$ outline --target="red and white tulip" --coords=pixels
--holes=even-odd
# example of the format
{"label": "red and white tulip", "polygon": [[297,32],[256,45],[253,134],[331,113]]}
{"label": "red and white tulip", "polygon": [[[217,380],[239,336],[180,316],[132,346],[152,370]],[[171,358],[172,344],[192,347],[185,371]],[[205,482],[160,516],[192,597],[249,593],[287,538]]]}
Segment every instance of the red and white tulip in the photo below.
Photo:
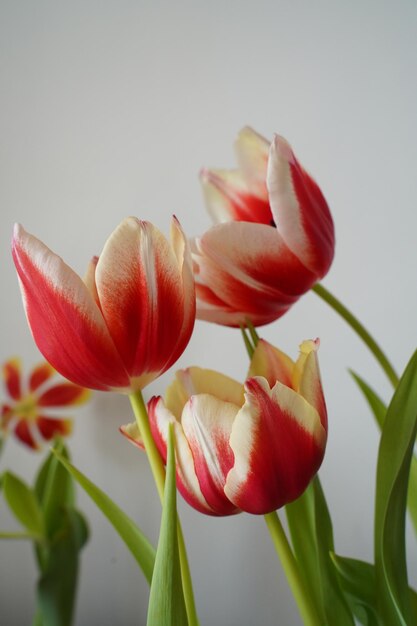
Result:
{"label": "red and white tulip", "polygon": [[63,376],[84,387],[101,390],[116,390],[129,393],[142,388],[169,368],[181,355],[191,336],[195,318],[195,294],[190,253],[188,243],[177,220],[172,219],[170,243],[152,223],[131,217],[125,219],[109,237],[99,258],[93,258],[84,281],[59,257],[36,238],[17,225],[13,237],[13,257],[19,277],[27,318],[36,344],[44,356]]}
{"label": "red and white tulip", "polygon": [[329,208],[319,187],[297,160],[289,144],[282,137],[276,136],[271,144],[250,128],[244,128],[236,140],[236,150],[239,170],[202,170],[201,180],[208,210],[217,224],[192,242],[197,299],[197,318],[229,326],[237,326],[250,320],[254,326],[268,323],[280,317],[307,291],[328,272],[334,253],[334,228]]}
{"label": "red and white tulip", "polygon": [[[171,422],[174,426],[177,463],[177,485],[184,498],[196,509],[207,514],[223,516],[243,511],[255,514],[266,514],[299,497],[319,469],[324,455],[327,436],[327,415],[321,384],[317,358],[318,341],[307,341],[302,344],[299,358],[295,363],[287,356],[261,339],[253,355],[248,378],[243,385],[219,373],[194,367],[177,372],[175,380],[168,389],[165,399],[153,397],[148,406],[151,430],[162,457],[166,460],[168,427]],[[141,441],[137,426],[131,423],[120,430],[140,447]]]}

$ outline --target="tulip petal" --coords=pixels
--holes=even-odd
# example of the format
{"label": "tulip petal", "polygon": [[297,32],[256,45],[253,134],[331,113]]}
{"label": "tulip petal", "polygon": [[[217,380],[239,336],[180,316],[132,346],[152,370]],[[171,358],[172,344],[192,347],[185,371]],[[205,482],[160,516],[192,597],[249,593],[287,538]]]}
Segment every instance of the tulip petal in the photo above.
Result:
{"label": "tulip petal", "polygon": [[320,417],[323,426],[327,431],[327,411],[321,381],[319,366],[317,356],[317,351],[320,344],[319,339],[302,342],[300,346],[300,355],[295,365],[293,379],[293,388],[305,398],[317,411]]}
{"label": "tulip petal", "polygon": [[207,209],[215,223],[234,221],[256,222],[269,225],[274,224],[267,194],[263,194],[260,198],[255,192],[251,190],[246,179],[240,171],[236,170],[203,169],[200,174],[200,179]]}
{"label": "tulip petal", "polygon": [[257,376],[261,376],[265,378],[271,388],[276,384],[276,380],[291,388],[294,368],[294,362],[284,353],[273,346],[267,341],[260,339],[256,347],[252,357],[248,374],[248,379]]}
{"label": "tulip petal", "polygon": [[120,426],[119,430],[130,442],[134,444],[142,450],[145,449],[142,437],[138,426],[136,422],[133,422],[128,424]]}
{"label": "tulip petal", "polygon": [[191,397],[184,408],[182,418],[182,425],[184,433],[192,452],[195,470],[202,492],[206,500],[216,513],[220,515],[227,515],[237,513],[239,509],[230,502],[223,492],[227,474],[233,465],[234,457],[229,445],[229,439],[235,417],[241,408],[233,403],[223,401],[206,393]]}
{"label": "tulip petal", "polygon": [[[241,322],[245,323],[245,317],[259,316],[266,321],[272,321],[281,315],[306,291],[316,282],[316,276],[307,270],[286,246],[276,229],[260,224],[250,224],[242,222],[220,224],[213,227],[194,243],[194,259],[198,283],[207,285],[218,298],[241,313]],[[197,317],[201,316],[198,309]]]}
{"label": "tulip petal", "polygon": [[[247,126],[241,130],[235,142],[235,149],[239,168],[242,172],[252,193],[265,201],[269,209],[269,204],[268,193],[266,185],[266,176],[269,154],[269,149],[270,143],[263,137],[251,128]],[[269,210],[269,219],[272,217],[270,209]]]}
{"label": "tulip petal", "polygon": [[98,256],[94,256],[90,261],[87,267],[87,270],[84,276],[83,280],[88,290],[92,296],[98,307],[100,308],[99,296],[98,295],[95,278],[96,269],[99,258]]}
{"label": "tulip petal", "polygon": [[23,419],[17,422],[14,429],[15,434],[18,439],[24,444],[34,450],[40,450],[40,445],[36,440],[27,420]]}
{"label": "tulip petal", "polygon": [[30,392],[34,392],[49,379],[56,374],[56,370],[47,362],[43,362],[33,368],[29,378],[29,388]]}
{"label": "tulip petal", "polygon": [[215,371],[194,366],[186,369],[177,371],[174,380],[167,389],[165,400],[165,405],[179,421],[181,418],[183,409],[191,396],[199,394],[210,394],[225,402],[230,402],[240,406],[244,403],[243,387],[241,384],[226,376]]}
{"label": "tulip petal", "polygon": [[[149,223],[140,221],[135,218],[126,218],[107,240],[96,267],[96,284],[101,308],[108,328],[126,367],[132,378],[132,388],[141,388],[165,370],[174,353],[178,355],[178,337],[184,338],[183,328],[185,301],[189,304],[189,294],[185,295],[182,288],[182,275],[173,250],[165,238],[156,227]],[[188,319],[187,330],[191,333]]]}
{"label": "tulip petal", "polygon": [[190,247],[189,243],[177,219],[174,217],[171,224],[171,244],[176,258],[181,280],[177,285],[178,290],[182,289],[183,297],[183,318],[181,330],[178,334],[175,348],[168,359],[164,366],[164,372],[176,362],[183,352],[189,341],[194,327],[196,312],[196,308],[195,285],[193,271],[193,266]]}
{"label": "tulip petal", "polygon": [[48,361],[66,378],[82,386],[104,390],[116,387],[123,388],[129,386],[129,379],[107,329],[100,311],[82,280],[56,255],[41,242],[29,234],[21,226],[16,225],[13,240],[13,255],[20,282],[27,317],[37,346]]}
{"label": "tulip petal", "polygon": [[211,515],[216,515],[216,513],[208,504],[202,492],[195,472],[193,455],[184,433],[181,423],[175,417],[165,406],[161,397],[153,397],[148,404],[148,411],[152,435],[165,464],[167,456],[167,449],[168,427],[171,422],[174,427],[176,454],[177,486],[184,499],[194,508],[199,511]]}
{"label": "tulip petal", "polygon": [[47,441],[51,440],[55,437],[60,436],[65,437],[71,434],[73,426],[73,423],[71,419],[67,419],[55,418],[47,416],[43,416],[39,415],[36,420],[36,425],[42,437]]}
{"label": "tulip petal", "polygon": [[319,279],[328,271],[334,255],[334,228],[332,218],[326,201],[318,185],[301,166],[295,157],[290,146],[283,137],[276,136],[271,144],[267,176],[267,184],[272,214],[278,229],[288,247],[308,269],[316,274]]}
{"label": "tulip petal", "polygon": [[294,391],[278,382],[271,391],[266,380],[260,377],[248,379],[245,385],[246,393],[246,402],[237,415],[233,425],[230,442],[235,458],[235,463],[227,477],[225,492],[228,498],[238,507],[245,511],[256,514],[264,514],[272,511],[295,499],[301,494],[317,471],[323,458],[326,439],[326,434],[316,410]]}
{"label": "tulip petal", "polygon": [[22,395],[21,382],[21,362],[19,358],[14,358],[4,363],[2,370],[4,380],[7,391],[10,397],[16,400],[20,400]]}
{"label": "tulip petal", "polygon": [[48,389],[39,396],[37,406],[52,406],[57,407],[71,405],[79,405],[84,403],[90,398],[90,392],[86,389],[70,383],[60,383]]}

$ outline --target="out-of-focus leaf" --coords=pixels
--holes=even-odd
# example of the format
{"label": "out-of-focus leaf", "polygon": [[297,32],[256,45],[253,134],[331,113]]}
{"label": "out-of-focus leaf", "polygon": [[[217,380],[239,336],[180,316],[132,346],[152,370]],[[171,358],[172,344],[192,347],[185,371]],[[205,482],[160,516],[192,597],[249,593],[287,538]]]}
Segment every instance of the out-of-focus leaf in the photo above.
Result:
{"label": "out-of-focus leaf", "polygon": [[[381,429],[385,419],[387,408],[385,404],[372,388],[357,374],[352,371],[350,373],[364,395],[378,424]],[[408,497],[407,502],[409,512],[416,534],[417,532],[417,457],[413,454],[411,462],[409,481]]]}
{"label": "out-of-focus leaf", "polygon": [[[48,535],[51,539],[54,534],[61,527],[61,519],[65,509],[74,505],[75,500],[73,483],[71,477],[62,465],[58,461],[54,454],[51,452],[42,466],[35,481],[35,491],[44,513],[46,529]],[[56,444],[56,448],[63,458],[69,459],[68,451],[60,439]]]}
{"label": "out-of-focus leaf", "polygon": [[170,424],[168,440],[167,472],[165,486],[163,507],[160,532],[150,593],[147,622],[147,626],[186,626],[188,622],[182,584],[177,535],[176,489],[175,476],[175,455],[173,429]]}
{"label": "out-of-focus leaf", "polygon": [[38,601],[40,616],[36,616],[40,623],[49,626],[71,626],[73,619],[78,572],[79,558],[79,552],[86,542],[88,535],[88,528],[82,515],[72,508],[65,511],[65,521],[49,547],[48,556],[43,573],[38,584]]}
{"label": "out-of-focus leaf", "polygon": [[69,462],[66,458],[55,452],[56,458],[62,465],[86,492],[105,516],[124,542],[142,570],[149,583],[151,582],[155,556],[155,551],[153,547],[136,524],[99,488]]}
{"label": "out-of-focus leaf", "polygon": [[11,510],[19,521],[30,533],[35,535],[40,539],[44,536],[44,522],[42,512],[34,493],[22,480],[12,473],[8,471],[4,473],[3,482],[4,496]]}
{"label": "out-of-focus leaf", "polygon": [[410,360],[401,378],[387,411],[382,432],[378,456],[375,516],[375,547],[376,593],[379,609],[379,614],[383,616],[386,624],[390,626],[409,626],[411,622],[411,607],[407,573],[405,538],[405,520],[409,472],[417,428],[417,350]]}

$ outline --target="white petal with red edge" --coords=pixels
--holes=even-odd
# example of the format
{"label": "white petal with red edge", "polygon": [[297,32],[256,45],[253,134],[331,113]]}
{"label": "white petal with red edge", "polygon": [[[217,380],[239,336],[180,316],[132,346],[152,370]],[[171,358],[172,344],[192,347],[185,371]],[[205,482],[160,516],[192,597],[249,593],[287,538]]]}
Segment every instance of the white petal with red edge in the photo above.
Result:
{"label": "white petal with red edge", "polygon": [[174,428],[176,455],[177,484],[179,490],[189,504],[200,511],[211,515],[215,514],[202,494],[199,482],[195,471],[193,455],[184,433],[181,423],[175,417],[165,406],[162,398],[152,398],[148,405],[149,419],[153,437],[163,459],[166,463],[168,433],[169,423],[173,424]]}
{"label": "white petal with red edge", "polygon": [[224,494],[224,484],[228,473],[233,464],[234,457],[229,445],[229,439],[235,417],[241,407],[232,403],[223,401],[213,396],[206,394],[200,394],[191,398],[184,408],[182,415],[182,426],[193,456],[195,471],[204,497],[217,514],[224,515],[237,513],[237,509]]}
{"label": "white petal with red edge", "polygon": [[285,139],[277,135],[271,145],[267,173],[267,183],[271,208],[277,227],[287,245],[298,258],[308,267],[308,258],[309,242],[303,228],[301,210],[293,185],[290,164],[294,162],[294,156],[290,146]]}
{"label": "white petal with red edge", "polygon": [[320,278],[328,271],[334,255],[334,230],[333,221],[326,201],[318,185],[302,167],[295,157],[289,144],[284,138],[276,136],[271,145],[268,164],[267,183],[271,208],[277,227],[287,245],[303,264]]}

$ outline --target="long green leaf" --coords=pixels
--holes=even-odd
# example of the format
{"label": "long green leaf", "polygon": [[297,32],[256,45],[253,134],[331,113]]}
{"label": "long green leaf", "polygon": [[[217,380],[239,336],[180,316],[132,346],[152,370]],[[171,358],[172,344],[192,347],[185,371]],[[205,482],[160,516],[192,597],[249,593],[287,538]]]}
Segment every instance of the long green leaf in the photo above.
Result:
{"label": "long green leaf", "polygon": [[155,556],[155,551],[153,547],[136,524],[99,488],[62,456],[55,452],[56,457],[59,461],[87,493],[106,517],[124,542],[142,570],[148,582],[151,582]]}
{"label": "long green leaf", "polygon": [[375,514],[375,558],[377,598],[380,605],[380,614],[384,616],[385,623],[390,626],[406,626],[412,623],[407,571],[405,539],[405,523],[408,483],[412,455],[417,429],[417,350],[409,362],[395,392],[387,411],[381,438],[378,457]]}
{"label": "long green leaf", "polygon": [[[380,428],[384,427],[383,426],[387,410],[386,405],[376,393],[359,375],[352,371],[349,371],[357,384],[364,395]],[[417,457],[413,454],[411,462],[411,467],[409,479],[408,499],[407,502],[409,514],[415,530],[417,534]]]}
{"label": "long green leaf", "polygon": [[150,593],[147,622],[147,626],[186,626],[188,622],[182,584],[177,535],[176,489],[175,474],[175,461],[174,438],[172,426],[170,424],[168,440],[167,470],[160,532]]}
{"label": "long green leaf", "polygon": [[[379,618],[377,613],[376,590],[376,579],[375,566],[369,563],[355,559],[343,557],[339,555],[332,554],[332,558],[339,573],[343,589],[348,598],[350,603],[354,606],[356,616],[362,624],[369,626],[378,625],[384,623],[383,619]],[[414,589],[409,588],[409,594],[412,613],[412,624],[417,623],[417,594]]]}
{"label": "long green leaf", "polygon": [[315,522],[318,557],[322,590],[327,621],[329,625],[337,624],[339,626],[354,626],[354,620],[350,609],[343,594],[336,569],[331,558],[331,554],[334,550],[334,544],[332,523],[322,487],[318,477],[316,477],[313,482],[314,497],[315,505]]}
{"label": "long green leaf", "polygon": [[317,547],[315,523],[315,507],[313,486],[311,483],[304,493],[296,500],[291,503],[286,505],[285,510],[291,539],[291,543],[297,560],[300,566],[300,571],[304,579],[304,583],[309,590],[311,597],[315,598],[317,611],[322,622],[326,624],[323,596],[322,592]]}
{"label": "long green leaf", "polygon": [[44,566],[42,575],[38,584],[38,612],[37,619],[46,626],[72,626],[79,565],[79,552],[86,542],[88,535],[87,525],[82,515],[76,509],[71,508],[66,511],[64,520],[59,531],[49,548],[47,561]]}
{"label": "long green leaf", "polygon": [[42,538],[44,534],[44,522],[42,512],[37,500],[36,496],[32,490],[19,478],[10,472],[6,471],[3,477],[3,487],[5,499],[15,516],[19,521],[30,533]]}
{"label": "long green leaf", "polygon": [[332,554],[332,559],[338,571],[342,587],[356,617],[365,626],[377,626],[381,623],[378,617],[376,603],[375,584],[375,569],[373,565],[359,560],[343,557],[338,555]]}
{"label": "long green leaf", "polygon": [[[56,457],[51,452],[42,466],[37,476],[35,483],[35,490],[43,511],[48,538],[52,538],[56,532],[60,531],[64,511],[69,507],[73,506],[75,500],[73,482],[70,476],[63,466],[59,463]],[[61,440],[57,440],[56,448],[63,457],[67,459],[69,458],[68,452]]]}
{"label": "long green leaf", "polygon": [[331,626],[335,623],[339,626],[354,626],[353,616],[341,588],[336,569],[331,558],[331,554],[334,550],[333,532],[331,520],[324,494],[317,476],[300,498],[294,502],[286,506],[286,512],[293,548],[311,594],[315,598],[322,623]]}

